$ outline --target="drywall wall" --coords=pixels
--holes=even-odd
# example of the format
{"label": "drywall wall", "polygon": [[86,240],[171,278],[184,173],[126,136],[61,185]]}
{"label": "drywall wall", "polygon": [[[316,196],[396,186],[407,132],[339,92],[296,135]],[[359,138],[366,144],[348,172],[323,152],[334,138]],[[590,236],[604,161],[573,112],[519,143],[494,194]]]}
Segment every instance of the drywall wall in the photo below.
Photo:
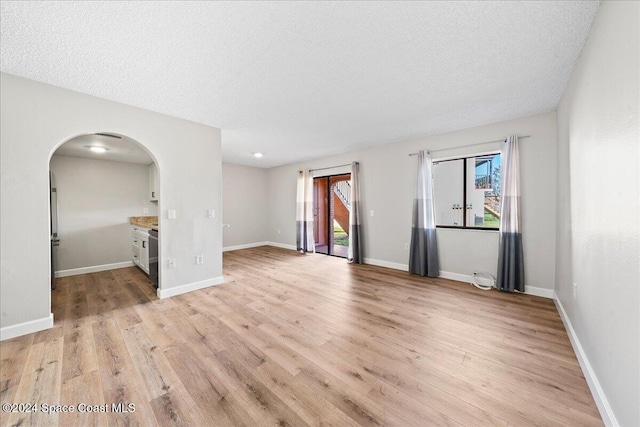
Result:
{"label": "drywall wall", "polygon": [[256,244],[263,243],[268,240],[268,217],[269,213],[268,206],[268,178],[267,169],[223,163],[222,168],[223,196],[223,207],[222,220],[224,224],[223,229],[223,249],[228,250],[249,246]]}
{"label": "drywall wall", "polygon": [[[148,195],[149,182],[148,165],[55,155],[50,160],[50,169],[55,174],[58,197],[59,227],[60,246],[56,250],[57,259],[54,271],[68,270],[131,261],[131,227],[129,223],[129,216],[157,215],[157,204],[150,202]],[[148,209],[148,213],[143,212],[144,208]]]}
{"label": "drywall wall", "polygon": [[[511,134],[532,135],[521,142],[522,214],[527,285],[529,290],[550,296],[554,285],[555,255],[555,170],[556,132],[555,113],[551,112],[509,121],[377,147],[275,168],[269,170],[270,241],[291,246],[295,245],[295,203],[297,170],[326,167],[360,161],[364,235],[363,239],[364,255],[368,262],[404,269],[408,262],[408,251],[404,247],[410,240],[412,198],[415,190],[417,159],[408,155],[422,149],[432,149],[434,159],[454,156],[479,154],[500,148],[498,143],[485,144],[462,148],[454,148],[499,139]],[[497,231],[458,230],[439,229],[437,233],[440,250],[440,270],[455,275],[470,275],[475,270],[496,273],[498,237]]]}
{"label": "drywall wall", "polygon": [[[146,147],[159,167],[160,211],[160,264],[161,297],[222,282],[221,231],[220,217],[207,218],[207,208],[221,212],[221,145],[219,129],[159,114],[2,73],[1,78],[0,152],[1,156],[1,251],[0,318],[4,337],[10,336],[16,329],[4,329],[24,324],[33,325],[50,318],[49,268],[50,264],[48,174],[50,158],[57,147],[69,139],[84,133],[107,132],[126,135]],[[195,257],[198,253],[204,255],[205,265],[196,265]],[[176,220],[167,220],[168,209],[176,210]],[[176,268],[168,269],[168,258],[176,258]]]}
{"label": "drywall wall", "polygon": [[[593,373],[592,390],[594,394],[603,393],[599,405],[605,421],[625,426],[640,426],[640,202],[639,168],[640,164],[639,85],[639,51],[640,4],[636,2],[612,2],[602,3],[584,48],[557,110],[558,130],[558,193],[556,297],[560,302],[582,348],[584,357]],[[573,297],[573,283],[577,284],[577,296]]]}

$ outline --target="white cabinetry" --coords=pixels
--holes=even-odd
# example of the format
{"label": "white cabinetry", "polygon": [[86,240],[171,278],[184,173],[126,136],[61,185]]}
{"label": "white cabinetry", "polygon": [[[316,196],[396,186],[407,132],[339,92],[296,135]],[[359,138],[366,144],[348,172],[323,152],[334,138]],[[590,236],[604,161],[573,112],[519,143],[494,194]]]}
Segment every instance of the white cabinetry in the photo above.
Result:
{"label": "white cabinetry", "polygon": [[132,226],[132,261],[146,273],[149,274],[149,236],[148,233],[150,229],[138,226]]}
{"label": "white cabinetry", "polygon": [[158,192],[158,188],[157,171],[155,163],[153,163],[148,166],[149,188],[149,193],[150,201],[158,201],[159,196]]}

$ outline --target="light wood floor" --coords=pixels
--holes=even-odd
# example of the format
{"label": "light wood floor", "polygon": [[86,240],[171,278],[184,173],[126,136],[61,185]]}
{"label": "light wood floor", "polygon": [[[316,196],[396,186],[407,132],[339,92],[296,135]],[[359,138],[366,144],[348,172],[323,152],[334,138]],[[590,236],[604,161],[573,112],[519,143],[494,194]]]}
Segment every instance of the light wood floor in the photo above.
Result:
{"label": "light wood floor", "polygon": [[159,301],[147,278],[136,267],[60,279],[52,297],[55,328],[1,343],[1,402],[102,405],[123,402],[135,404],[135,413],[2,414],[2,425],[190,425],[194,426],[317,425],[351,426],[504,425],[603,425],[553,302],[543,298],[480,291],[459,282],[419,278],[403,272],[370,266],[348,265],[344,259],[320,255],[302,255],[292,251],[267,247],[224,253],[226,284]]}

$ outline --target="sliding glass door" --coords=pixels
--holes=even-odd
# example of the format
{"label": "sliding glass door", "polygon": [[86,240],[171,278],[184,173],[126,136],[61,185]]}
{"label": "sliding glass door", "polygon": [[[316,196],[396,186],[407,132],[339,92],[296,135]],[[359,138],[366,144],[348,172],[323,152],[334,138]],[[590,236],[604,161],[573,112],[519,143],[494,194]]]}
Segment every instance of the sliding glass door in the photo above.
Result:
{"label": "sliding glass door", "polygon": [[350,174],[343,174],[314,178],[314,236],[316,244],[316,252],[346,258],[348,247],[349,218],[350,206]]}

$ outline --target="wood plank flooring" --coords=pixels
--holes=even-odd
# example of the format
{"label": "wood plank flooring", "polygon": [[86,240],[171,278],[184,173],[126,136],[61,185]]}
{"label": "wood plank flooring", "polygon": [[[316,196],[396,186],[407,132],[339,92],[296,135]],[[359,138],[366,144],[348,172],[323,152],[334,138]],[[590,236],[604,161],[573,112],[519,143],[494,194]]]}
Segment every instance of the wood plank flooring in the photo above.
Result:
{"label": "wood plank flooring", "polygon": [[[58,279],[57,289],[52,293],[53,329],[1,342],[1,403],[28,403],[75,406],[74,413],[1,413],[3,425],[39,426],[54,425],[118,425],[265,426],[269,425],[398,426],[451,425],[482,426],[568,425],[583,426],[603,425],[553,302],[542,298],[482,291],[460,282],[415,277],[403,272],[371,266],[349,265],[343,259],[319,255],[304,255],[270,246],[224,253],[225,284],[159,301],[148,279],[136,267]],[[135,412],[114,412],[110,404],[133,404]],[[78,412],[79,403],[92,406],[97,412]],[[106,403],[107,412],[99,412]]]}

